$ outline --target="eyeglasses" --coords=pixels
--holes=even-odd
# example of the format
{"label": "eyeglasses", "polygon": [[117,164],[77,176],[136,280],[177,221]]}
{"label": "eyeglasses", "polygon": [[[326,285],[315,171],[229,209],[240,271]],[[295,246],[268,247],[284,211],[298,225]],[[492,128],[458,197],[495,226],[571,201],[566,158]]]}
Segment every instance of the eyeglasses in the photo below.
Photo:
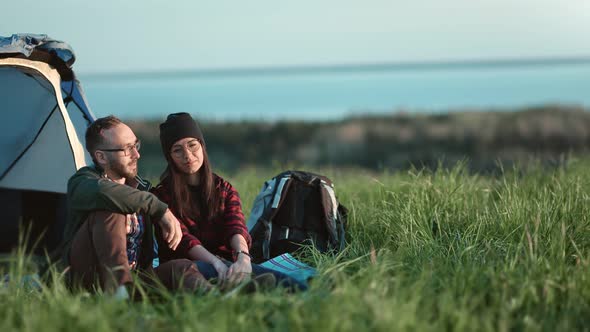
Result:
{"label": "eyeglasses", "polygon": [[201,145],[199,141],[195,139],[195,140],[190,141],[185,145],[175,145],[171,150],[171,155],[177,158],[181,158],[185,155],[184,154],[186,148],[191,153],[196,153],[201,149]]}
{"label": "eyeglasses", "polygon": [[115,149],[96,149],[98,150],[108,152],[123,152],[124,156],[128,156],[132,154],[135,149],[138,153],[141,147],[141,142],[137,141],[135,144],[127,146],[127,147]]}

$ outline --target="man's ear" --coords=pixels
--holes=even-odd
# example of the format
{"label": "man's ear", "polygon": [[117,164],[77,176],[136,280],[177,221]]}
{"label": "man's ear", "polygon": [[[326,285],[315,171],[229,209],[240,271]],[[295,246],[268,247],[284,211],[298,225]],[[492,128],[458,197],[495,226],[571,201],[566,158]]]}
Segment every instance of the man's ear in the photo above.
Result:
{"label": "man's ear", "polygon": [[108,162],[106,155],[107,154],[103,151],[97,150],[94,153],[94,158],[99,165],[106,165]]}

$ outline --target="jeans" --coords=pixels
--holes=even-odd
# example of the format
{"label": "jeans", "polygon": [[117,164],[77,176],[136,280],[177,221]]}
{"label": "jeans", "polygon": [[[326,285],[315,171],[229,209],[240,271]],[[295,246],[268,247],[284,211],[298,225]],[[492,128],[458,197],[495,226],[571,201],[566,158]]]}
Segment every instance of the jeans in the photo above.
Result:
{"label": "jeans", "polygon": [[[272,273],[275,277],[279,286],[286,288],[293,291],[297,290],[304,291],[308,289],[307,284],[301,282],[281,272],[275,271],[261,266],[257,264],[251,263],[252,270],[253,276],[259,275],[265,273]],[[199,271],[207,280],[217,278],[217,272],[212,264],[206,262],[198,261],[194,261]],[[222,260],[228,267],[233,263],[226,260]]]}

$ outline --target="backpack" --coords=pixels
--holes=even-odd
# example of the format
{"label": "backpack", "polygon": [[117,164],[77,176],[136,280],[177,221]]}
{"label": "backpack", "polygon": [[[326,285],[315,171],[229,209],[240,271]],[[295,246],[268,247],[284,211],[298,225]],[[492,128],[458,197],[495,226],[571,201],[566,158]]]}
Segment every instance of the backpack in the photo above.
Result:
{"label": "backpack", "polygon": [[253,205],[247,224],[249,232],[252,238],[252,245],[250,252],[255,263],[262,262],[284,253],[292,253],[304,245],[313,245],[319,252],[338,252],[343,250],[345,243],[345,232],[347,216],[347,209],[336,200],[332,181],[326,177],[308,172],[298,171],[286,171],[265,182]]}

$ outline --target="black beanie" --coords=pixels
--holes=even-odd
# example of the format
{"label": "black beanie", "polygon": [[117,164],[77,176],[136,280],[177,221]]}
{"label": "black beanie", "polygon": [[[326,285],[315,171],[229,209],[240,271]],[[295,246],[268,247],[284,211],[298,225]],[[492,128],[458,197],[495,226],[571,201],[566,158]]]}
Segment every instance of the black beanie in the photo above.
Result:
{"label": "black beanie", "polygon": [[173,144],[180,139],[191,137],[198,139],[203,144],[205,144],[202,132],[196,121],[187,113],[184,112],[180,113],[175,113],[168,115],[166,121],[160,124],[160,139],[162,148],[165,155],[168,155]]}

